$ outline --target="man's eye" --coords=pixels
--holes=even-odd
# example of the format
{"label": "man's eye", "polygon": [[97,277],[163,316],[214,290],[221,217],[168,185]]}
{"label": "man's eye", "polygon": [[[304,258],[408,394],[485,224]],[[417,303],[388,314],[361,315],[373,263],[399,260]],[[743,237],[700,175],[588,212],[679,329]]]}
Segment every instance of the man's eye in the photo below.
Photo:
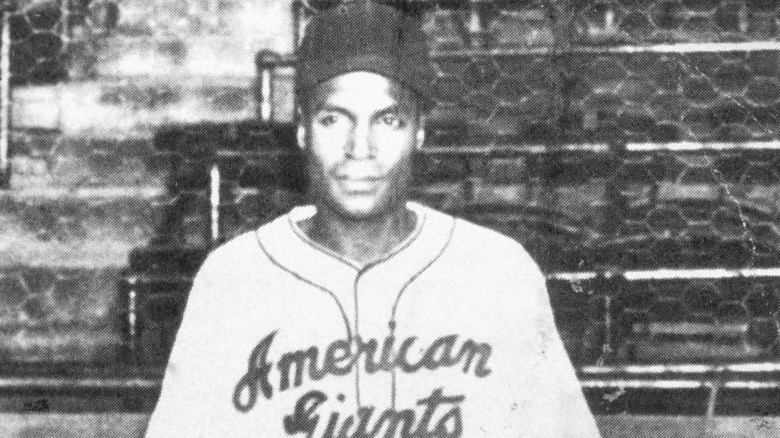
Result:
{"label": "man's eye", "polygon": [[394,114],[388,114],[383,116],[381,120],[384,124],[394,128],[402,128],[405,124],[401,118]]}
{"label": "man's eye", "polygon": [[321,116],[319,119],[319,124],[323,125],[324,126],[330,126],[336,123],[338,120],[336,116],[332,114],[328,114],[328,115]]}

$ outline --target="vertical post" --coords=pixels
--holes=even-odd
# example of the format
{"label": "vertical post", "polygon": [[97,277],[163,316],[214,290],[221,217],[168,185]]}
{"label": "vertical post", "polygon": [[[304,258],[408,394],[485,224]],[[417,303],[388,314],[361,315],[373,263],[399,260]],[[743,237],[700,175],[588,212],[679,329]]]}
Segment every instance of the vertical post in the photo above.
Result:
{"label": "vertical post", "polygon": [[301,19],[302,11],[303,7],[300,0],[294,0],[292,4],[292,15],[293,37],[293,51],[297,50],[298,46],[299,46],[302,34],[301,23]]}
{"label": "vertical post", "polygon": [[127,288],[127,317],[128,351],[128,359],[130,363],[135,364],[139,362],[139,349],[137,311],[137,293],[137,277],[131,274],[126,280]]}
{"label": "vertical post", "polygon": [[[70,42],[71,38],[71,15],[70,0],[60,0],[60,37],[63,43],[63,47],[67,47]],[[78,11],[80,13],[84,15],[85,11]]]}
{"label": "vertical post", "polygon": [[275,63],[278,57],[275,53],[265,50],[258,53],[255,60],[256,64],[256,68],[259,76],[258,81],[259,119],[263,122],[270,122],[273,118],[273,82],[276,64]]}
{"label": "vertical post", "polygon": [[602,357],[608,361],[612,360],[615,347],[613,337],[613,317],[612,313],[613,309],[612,295],[606,295],[604,305],[605,305],[604,328],[604,343]]}
{"label": "vertical post", "polygon": [[11,35],[10,30],[10,13],[7,9],[2,11],[2,30],[0,34],[0,172],[3,182],[8,182],[10,178],[9,146],[10,142],[10,77],[11,73],[10,64]]}
{"label": "vertical post", "polygon": [[556,135],[555,146],[561,147],[567,140],[566,131],[567,127],[567,119],[571,105],[571,97],[567,81],[567,51],[571,47],[574,30],[575,15],[574,7],[569,0],[558,3],[549,2],[546,6],[550,21],[548,22],[552,29],[553,39],[553,56],[551,61],[554,65],[555,76],[554,85],[555,104],[552,115]]}
{"label": "vertical post", "polygon": [[211,168],[209,177],[210,189],[209,206],[210,204],[210,241],[211,245],[217,245],[221,237],[220,234],[220,196],[221,176],[219,166],[216,162]]}
{"label": "vertical post", "polygon": [[[303,38],[305,29],[304,28],[304,18],[306,11],[306,6],[303,2],[307,0],[294,0],[292,8],[293,10],[293,43],[292,52],[297,53],[300,44]],[[298,112],[294,104],[292,116],[292,122],[297,125],[299,113]]]}
{"label": "vertical post", "polygon": [[266,121],[266,122],[271,120],[273,115],[272,94],[273,94],[272,87],[272,80],[273,72],[271,68],[266,66],[261,72],[261,109],[260,114],[261,120]]}
{"label": "vertical post", "polygon": [[720,388],[723,384],[722,377],[715,377],[711,383],[710,391],[708,397],[705,417],[704,434],[705,437],[713,436],[716,428],[715,419],[716,410],[718,397]]}

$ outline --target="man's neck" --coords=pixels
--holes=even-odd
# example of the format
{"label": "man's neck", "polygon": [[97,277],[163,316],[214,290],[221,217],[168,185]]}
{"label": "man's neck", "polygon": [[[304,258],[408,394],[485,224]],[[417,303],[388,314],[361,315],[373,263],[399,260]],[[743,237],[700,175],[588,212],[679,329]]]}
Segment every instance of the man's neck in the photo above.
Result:
{"label": "man's neck", "polygon": [[301,230],[313,241],[348,259],[353,260],[364,266],[383,258],[408,237],[415,229],[417,219],[415,213],[402,206],[388,213],[374,218],[358,220],[344,217],[327,208],[318,207],[316,214],[311,218],[299,223]]}

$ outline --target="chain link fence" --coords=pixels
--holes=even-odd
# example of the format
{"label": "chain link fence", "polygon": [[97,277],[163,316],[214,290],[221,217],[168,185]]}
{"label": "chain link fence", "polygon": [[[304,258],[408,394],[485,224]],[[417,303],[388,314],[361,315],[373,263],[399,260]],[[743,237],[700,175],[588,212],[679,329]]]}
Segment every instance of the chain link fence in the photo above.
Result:
{"label": "chain link fence", "polygon": [[467,196],[455,195],[439,206],[490,225],[524,242],[548,274],[553,301],[570,354],[581,365],[608,365],[690,363],[774,362],[777,356],[778,245],[777,208],[778,51],[778,6],[770,2],[732,1],[521,1],[440,5],[429,12],[428,27],[439,73],[437,83],[442,99],[432,118],[434,132],[427,156],[434,168],[460,161],[467,174]]}

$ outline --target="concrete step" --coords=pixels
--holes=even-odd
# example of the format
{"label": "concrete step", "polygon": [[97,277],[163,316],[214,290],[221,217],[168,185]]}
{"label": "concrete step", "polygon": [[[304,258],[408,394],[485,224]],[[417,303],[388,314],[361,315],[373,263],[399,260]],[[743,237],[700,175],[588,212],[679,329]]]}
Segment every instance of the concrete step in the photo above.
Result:
{"label": "concrete step", "polygon": [[117,267],[126,265],[127,256],[132,248],[147,243],[157,232],[167,205],[167,199],[159,189],[133,187],[85,188],[70,192],[62,188],[53,187],[4,192],[0,193],[0,228],[3,237],[0,241],[0,268],[10,266],[101,267]]}

